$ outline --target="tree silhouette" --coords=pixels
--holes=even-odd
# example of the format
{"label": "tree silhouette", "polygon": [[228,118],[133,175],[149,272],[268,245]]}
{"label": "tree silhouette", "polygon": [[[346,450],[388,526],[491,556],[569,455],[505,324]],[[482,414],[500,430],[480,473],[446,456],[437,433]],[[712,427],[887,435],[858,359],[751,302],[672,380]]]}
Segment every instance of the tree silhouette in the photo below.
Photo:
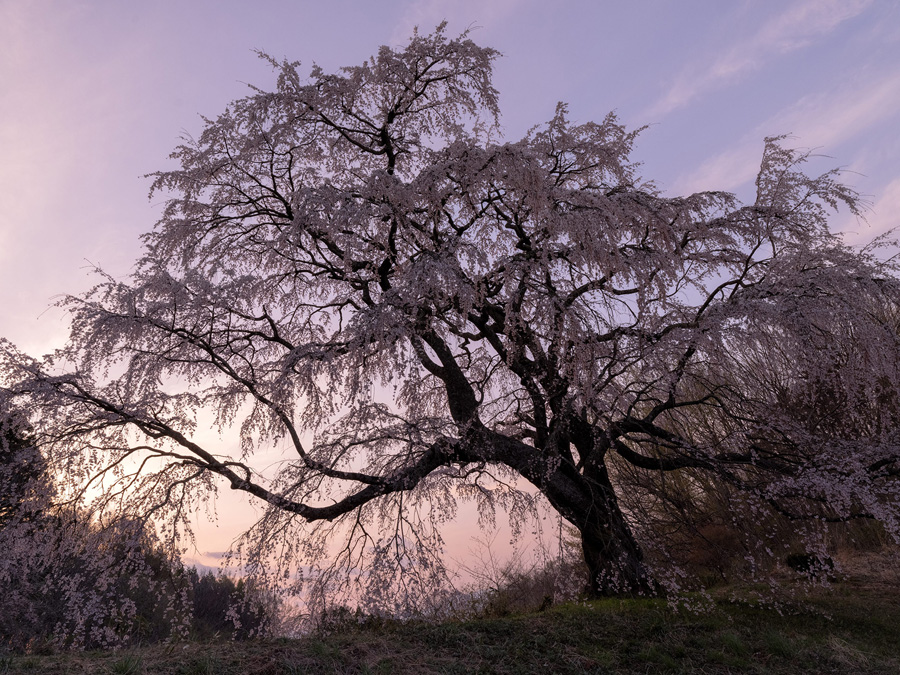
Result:
{"label": "tree silhouette", "polygon": [[30,438],[27,429],[23,424],[20,415],[9,414],[0,419],[0,530],[14,520],[32,520],[38,516],[52,491],[45,460]]}
{"label": "tree silhouette", "polygon": [[[383,599],[399,603],[439,583],[439,523],[454,513],[457,498],[475,499],[484,515],[504,506],[519,516],[534,500],[525,483],[579,531],[593,594],[651,594],[673,580],[643,554],[653,543],[640,515],[641,481],[619,481],[624,472],[695,477],[729,487],[753,519],[772,514],[812,525],[854,518],[878,518],[897,535],[899,457],[896,414],[877,403],[900,384],[900,340],[881,310],[898,306],[897,267],[874,257],[877,249],[853,250],[828,230],[827,215],[841,204],[858,214],[860,198],[831,172],[813,178],[801,172],[809,154],[787,148],[785,138],[767,138],[752,203],[720,191],[669,197],[641,178],[630,155],[637,132],[626,130],[612,114],[601,121],[574,125],[561,103],[552,119],[516,142],[500,141],[498,96],[490,80],[496,51],[445,35],[443,25],[430,35],[415,34],[404,49],[382,48],[370,61],[329,75],[316,66],[305,81],[296,63],[270,61],[279,75],[275,91],[252,90],[173,152],[180,168],[155,174],[152,191],[169,200],[129,281],[103,276],[93,292],[62,301],[73,319],[70,344],[43,362],[5,348],[8,386],[22,406],[41,411],[40,442],[83,486],[103,484],[100,506],[183,522],[217,485],[248,492],[270,509],[243,544],[256,566],[274,549],[312,562],[328,555]],[[802,411],[827,391],[844,414],[864,420],[846,435],[812,422]],[[202,432],[200,412],[222,433],[235,433],[234,443]],[[301,537],[289,528],[308,523]]]}

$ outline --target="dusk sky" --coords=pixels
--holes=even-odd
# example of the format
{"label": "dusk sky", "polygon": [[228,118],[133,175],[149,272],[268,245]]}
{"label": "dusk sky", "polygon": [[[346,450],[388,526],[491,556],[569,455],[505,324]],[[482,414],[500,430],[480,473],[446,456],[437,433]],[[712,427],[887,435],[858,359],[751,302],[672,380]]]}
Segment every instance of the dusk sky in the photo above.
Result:
{"label": "dusk sky", "polygon": [[198,134],[204,117],[216,117],[229,101],[248,93],[247,83],[267,89],[275,84],[272,71],[253,50],[331,70],[360,63],[384,44],[402,46],[416,25],[426,34],[446,18],[450,36],[472,27],[471,39],[501,51],[493,82],[501,94],[502,124],[508,141],[552,117],[557,100],[568,102],[573,121],[601,120],[612,109],[629,128],[646,125],[633,156],[644,163],[643,173],[668,194],[723,189],[750,198],[766,135],[793,134],[791,144],[829,155],[811,170],[844,167],[847,180],[873,204],[865,224],[842,212],[832,222],[858,244],[900,223],[900,3],[896,0],[665,0],[622,2],[595,0],[331,0],[156,0],[142,3],[119,0],[0,0],[0,334],[35,356],[52,349],[66,337],[65,316],[47,308],[58,294],[82,292],[92,285],[91,264],[117,277],[126,276],[140,252],[139,235],[152,228],[162,205],[146,200],[150,181],[142,175],[173,166],[167,157],[183,134]]}
{"label": "dusk sky", "polygon": [[472,38],[504,53],[495,70],[507,140],[514,140],[552,115],[557,100],[568,102],[574,121],[598,120],[614,109],[629,127],[649,125],[635,148],[645,173],[669,193],[721,188],[749,196],[765,136],[791,133],[796,144],[831,156],[815,168],[845,167],[847,180],[874,203],[867,227],[841,215],[834,219],[835,228],[854,230],[861,241],[900,222],[900,3],[894,0],[813,0],[724,2],[690,0],[639,2],[495,0],[360,2],[182,0],[145,3],[98,0],[0,0],[0,69],[3,85],[0,113],[0,334],[35,355],[56,346],[66,333],[61,314],[45,310],[55,295],[82,291],[91,284],[91,263],[116,276],[126,275],[139,252],[139,234],[152,228],[161,206],[147,201],[147,173],[171,166],[167,157],[182,135],[199,133],[202,115],[215,117],[228,102],[247,93],[247,83],[271,87],[274,75],[253,49],[332,69],[361,62],[383,44],[402,45],[416,24],[426,33],[445,18],[453,35],[473,25]]}

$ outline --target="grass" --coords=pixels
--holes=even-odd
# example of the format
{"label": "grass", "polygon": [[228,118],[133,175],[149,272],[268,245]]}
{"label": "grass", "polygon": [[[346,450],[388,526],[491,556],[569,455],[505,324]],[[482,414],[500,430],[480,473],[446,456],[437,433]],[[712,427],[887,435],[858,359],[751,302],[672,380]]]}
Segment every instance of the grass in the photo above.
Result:
{"label": "grass", "polygon": [[114,675],[138,675],[142,672],[143,666],[142,658],[136,654],[126,654],[112,664],[111,671]]}
{"label": "grass", "polygon": [[105,673],[136,674],[168,673],[188,675],[216,674],[375,673],[505,673],[527,675],[602,673],[757,673],[761,674],[834,673],[900,673],[900,594],[837,584],[831,592],[823,592],[798,606],[775,609],[752,602],[726,600],[724,593],[711,610],[700,614],[675,610],[660,600],[609,600],[561,605],[540,613],[437,624],[387,622],[294,640],[278,639],[230,643],[197,643],[129,649],[125,652],[13,656],[0,659],[0,673],[45,673],[50,674]]}

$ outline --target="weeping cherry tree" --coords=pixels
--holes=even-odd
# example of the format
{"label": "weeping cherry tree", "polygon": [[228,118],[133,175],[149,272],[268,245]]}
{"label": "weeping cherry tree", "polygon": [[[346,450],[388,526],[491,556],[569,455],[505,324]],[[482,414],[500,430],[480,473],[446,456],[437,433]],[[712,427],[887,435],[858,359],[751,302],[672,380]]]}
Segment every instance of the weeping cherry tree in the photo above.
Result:
{"label": "weeping cherry tree", "polygon": [[752,203],[720,191],[670,197],[640,177],[631,153],[636,136],[611,115],[599,122],[573,123],[561,103],[552,119],[513,143],[500,137],[498,95],[490,80],[497,51],[476,45],[466,34],[451,40],[441,25],[430,35],[415,34],[403,49],[384,47],[363,65],[302,76],[297,63],[270,61],[278,77],[274,92],[254,88],[174,151],[178,168],[153,174],[152,192],[168,201],[130,277],[122,281],[101,274],[92,292],[61,301],[72,319],[69,345],[40,361],[4,345],[4,385],[19,409],[31,411],[33,431],[51,466],[80,483],[70,498],[171,523],[187,523],[196,508],[222,486],[250,494],[267,509],[243,544],[261,570],[266,551],[287,551],[312,565],[326,558],[389,598],[428,590],[440,570],[440,523],[455,513],[457,499],[475,500],[485,514],[504,506],[518,513],[534,496],[579,531],[593,595],[650,594],[665,590],[668,578],[646,553],[657,545],[641,518],[641,481],[620,481],[629,470],[661,481],[674,474],[725,486],[744,501],[750,518],[774,513],[811,532],[823,523],[869,517],[898,536],[900,450],[896,401],[900,382],[897,267],[869,249],[852,249],[829,230],[827,219],[839,206],[858,214],[861,199],[832,172],[813,178],[802,172],[809,154],[789,148],[785,137],[766,139]]}

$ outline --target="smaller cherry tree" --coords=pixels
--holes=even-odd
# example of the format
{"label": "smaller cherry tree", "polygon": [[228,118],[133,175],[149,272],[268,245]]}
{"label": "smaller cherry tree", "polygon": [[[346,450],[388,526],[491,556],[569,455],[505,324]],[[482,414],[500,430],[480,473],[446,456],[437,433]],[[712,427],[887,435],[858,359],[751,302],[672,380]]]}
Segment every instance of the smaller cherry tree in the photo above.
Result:
{"label": "smaller cherry tree", "polygon": [[[578,530],[593,594],[646,594],[673,583],[664,566],[666,543],[647,516],[665,481],[679,479],[697,504],[707,485],[725,488],[744,516],[788,518],[814,533],[825,522],[875,518],[897,537],[900,464],[896,399],[900,373],[900,341],[893,316],[900,300],[897,265],[846,245],[828,230],[828,214],[840,206],[858,214],[860,198],[831,172],[812,178],[802,171],[809,154],[787,148],[783,137],[766,140],[752,203],[720,191],[668,197],[640,177],[630,156],[635,136],[612,115],[597,123],[573,124],[561,103],[552,119],[516,142],[501,142],[491,68],[497,53],[462,36],[450,40],[441,25],[432,35],[415,34],[404,49],[384,48],[362,65],[303,78],[296,63],[270,61],[278,74],[275,91],[253,90],[176,149],[177,170],[155,173],[152,191],[169,197],[162,219],[144,239],[145,252],[127,282],[102,276],[93,292],[61,301],[73,320],[69,346],[40,361],[5,346],[2,373],[18,405],[33,413],[35,432],[53,468],[81,484],[68,487],[73,500],[98,491],[93,508],[152,517],[189,528],[191,514],[222,485],[251,494],[269,509],[239,546],[249,570],[265,575],[272,555],[297,565],[333,564],[313,575],[320,588],[346,588],[348,578],[368,588],[375,608],[419,607],[443,585],[440,524],[455,513],[457,499],[474,499],[486,520],[500,507],[522,517],[541,501]],[[200,412],[229,441],[198,429]]]}
{"label": "smaller cherry tree", "polygon": [[218,635],[241,639],[258,634],[276,619],[275,610],[255,588],[221,575],[200,575],[174,558],[160,545],[148,523],[127,514],[100,523],[82,508],[62,503],[40,449],[36,447],[22,415],[0,407],[0,605],[0,653],[62,648],[106,648],[179,639],[192,635]]}

